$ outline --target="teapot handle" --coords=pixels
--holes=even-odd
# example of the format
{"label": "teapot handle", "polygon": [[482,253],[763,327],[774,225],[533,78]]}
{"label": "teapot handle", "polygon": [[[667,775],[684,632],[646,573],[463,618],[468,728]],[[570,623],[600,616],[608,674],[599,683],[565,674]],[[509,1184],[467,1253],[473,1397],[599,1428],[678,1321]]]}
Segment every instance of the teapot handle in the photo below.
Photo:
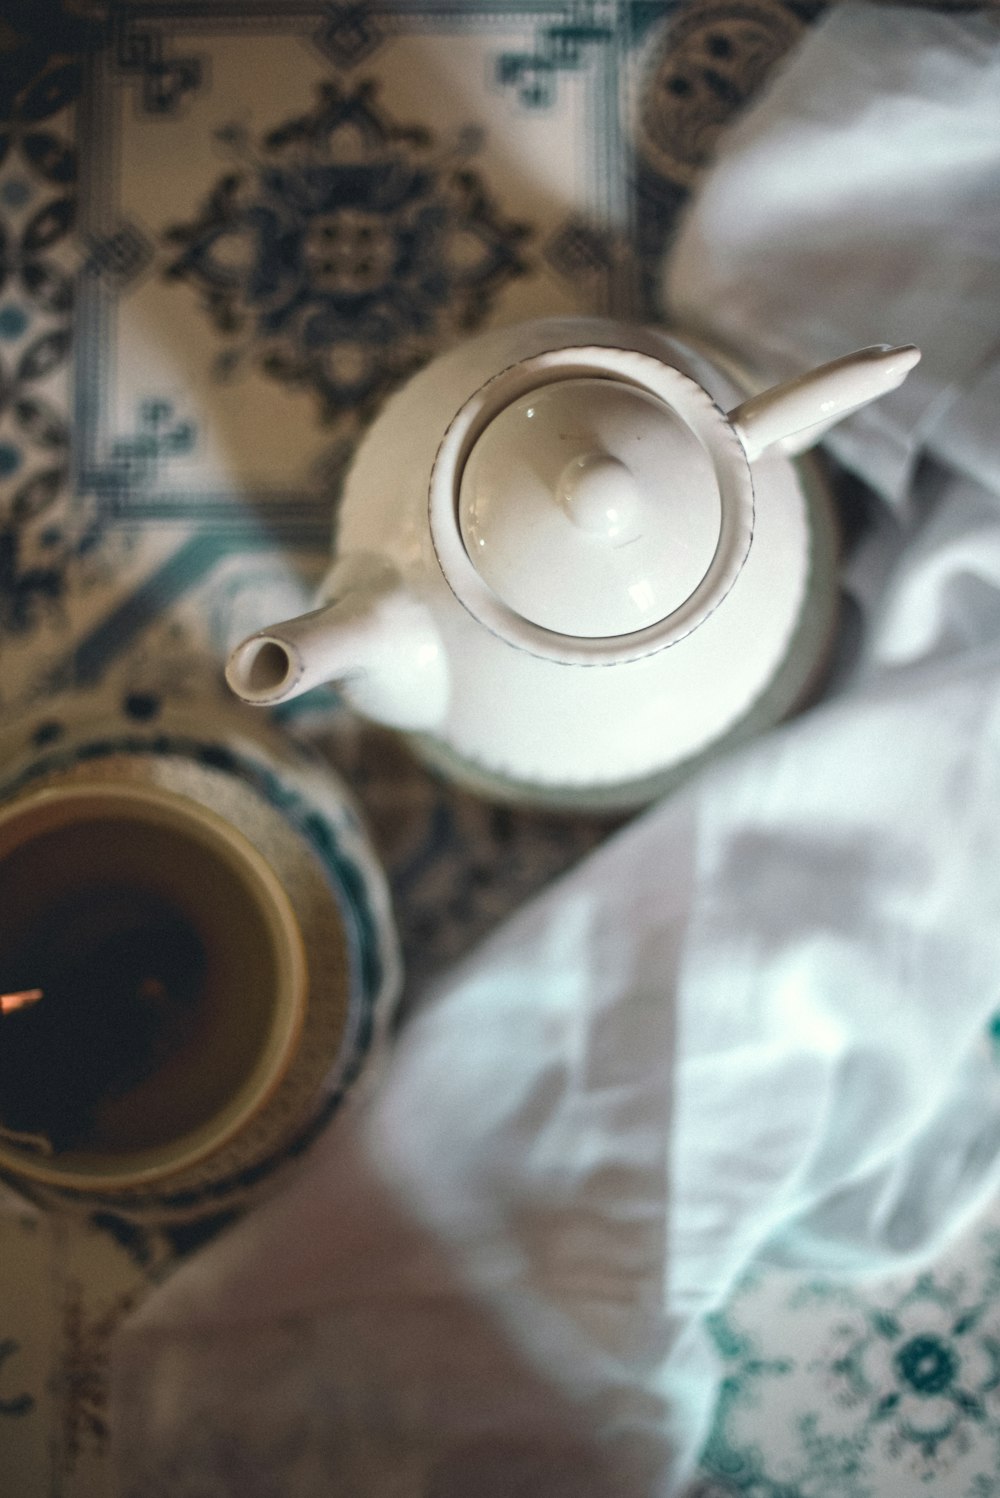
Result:
{"label": "teapot handle", "polygon": [[789,455],[806,449],[840,418],[898,387],[921,358],[920,350],[912,345],[899,346],[875,345],[842,357],[753,396],[728,413],[728,419],[734,427],[751,461],[773,444],[781,442]]}

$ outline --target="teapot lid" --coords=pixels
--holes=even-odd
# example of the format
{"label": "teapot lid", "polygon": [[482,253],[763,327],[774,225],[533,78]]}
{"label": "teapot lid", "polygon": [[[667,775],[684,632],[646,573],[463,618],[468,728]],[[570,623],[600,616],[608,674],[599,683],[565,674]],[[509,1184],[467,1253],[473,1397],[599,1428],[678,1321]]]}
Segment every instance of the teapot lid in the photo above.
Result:
{"label": "teapot lid", "polygon": [[721,504],[712,458],[692,429],[662,399],[621,380],[580,376],[544,385],[507,404],[485,427],[469,453],[459,484],[458,518],[467,554],[490,589],[524,619],[550,630],[585,637],[617,636],[642,629],[669,615],[689,598],[708,570],[717,549],[721,526]]}
{"label": "teapot lid", "polygon": [[589,347],[557,349],[525,360],[494,376],[463,405],[442,439],[431,476],[429,507],[431,538],[445,579],[471,614],[510,643],[543,657],[568,663],[609,664],[641,657],[683,638],[708,617],[732,586],[748,553],[753,527],[753,486],[746,455],[734,428],[700,385],[672,366],[633,350]]}

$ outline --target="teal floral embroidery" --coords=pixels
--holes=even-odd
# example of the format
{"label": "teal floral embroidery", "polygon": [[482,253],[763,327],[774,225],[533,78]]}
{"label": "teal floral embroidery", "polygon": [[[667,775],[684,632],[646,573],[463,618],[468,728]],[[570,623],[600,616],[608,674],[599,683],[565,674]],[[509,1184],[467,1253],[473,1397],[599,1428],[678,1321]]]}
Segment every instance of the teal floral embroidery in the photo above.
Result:
{"label": "teal floral embroidery", "polygon": [[988,1303],[963,1304],[958,1290],[939,1283],[932,1274],[925,1274],[891,1304],[868,1309],[859,1323],[840,1325],[825,1367],[826,1381],[835,1400],[844,1408],[858,1411],[864,1431],[891,1459],[905,1459],[907,1467],[927,1482],[969,1450],[973,1433],[1000,1417],[1000,1336],[986,1318]]}
{"label": "teal floral embroidery", "polygon": [[707,1317],[706,1327],[716,1351],[728,1366],[720,1384],[714,1425],[702,1454],[701,1467],[705,1479],[696,1486],[689,1498],[780,1498],[800,1498],[797,1490],[770,1478],[765,1469],[765,1458],[760,1444],[741,1442],[731,1432],[731,1417],[740,1406],[756,1404],[761,1383],[790,1374],[795,1366],[790,1358],[767,1359],[761,1356],[756,1340],[738,1326],[729,1309],[723,1308]]}
{"label": "teal floral embroidery", "polygon": [[953,1383],[959,1367],[959,1361],[949,1346],[938,1338],[927,1336],[918,1336],[910,1339],[895,1355],[895,1367],[902,1380],[918,1393],[926,1395],[941,1393],[953,1387]]}
{"label": "teal floral embroidery", "polygon": [[971,1256],[986,1272],[972,1284],[967,1273],[948,1274],[946,1264],[912,1278],[867,1285],[801,1279],[777,1270],[754,1269],[705,1326],[722,1365],[714,1421],[701,1455],[698,1476],[684,1498],[875,1498],[919,1492],[939,1498],[1000,1498],[1000,1235],[986,1232]]}

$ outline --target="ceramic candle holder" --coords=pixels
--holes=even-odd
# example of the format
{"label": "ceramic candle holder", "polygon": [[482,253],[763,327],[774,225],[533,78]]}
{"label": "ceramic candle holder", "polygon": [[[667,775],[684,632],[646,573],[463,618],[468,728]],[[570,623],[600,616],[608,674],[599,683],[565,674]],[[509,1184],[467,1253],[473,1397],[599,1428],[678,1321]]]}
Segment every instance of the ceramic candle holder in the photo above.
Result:
{"label": "ceramic candle holder", "polygon": [[239,1200],[307,1142],[335,1111],[376,1054],[401,978],[385,880],[347,795],[328,769],[296,756],[278,736],[247,733],[229,716],[206,729],[175,718],[146,728],[120,724],[104,731],[49,721],[24,730],[0,784],[0,1173],[23,1190],[136,1214],[172,1214]]}

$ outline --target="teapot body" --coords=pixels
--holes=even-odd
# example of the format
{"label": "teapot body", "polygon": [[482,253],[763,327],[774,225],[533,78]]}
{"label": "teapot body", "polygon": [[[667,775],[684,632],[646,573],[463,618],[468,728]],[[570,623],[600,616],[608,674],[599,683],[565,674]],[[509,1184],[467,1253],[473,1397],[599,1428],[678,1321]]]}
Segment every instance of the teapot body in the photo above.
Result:
{"label": "teapot body", "polygon": [[[752,463],[755,504],[753,541],[745,562],[722,606],[676,644],[624,664],[588,666],[540,658],[490,631],[457,600],[436,558],[428,523],[428,488],[442,434],[460,407],[496,372],[554,349],[587,345],[638,351],[682,371],[726,410],[746,393],[709,355],[670,333],[605,320],[551,319],[490,331],[437,358],[389,400],[360,446],[347,478],[335,535],[336,560],[321,589],[321,602],[337,598],[366,567],[388,566],[425,612],[440,647],[432,727],[410,736],[415,751],[447,774],[490,796],[549,805],[610,810],[646,802],[667,789],[688,767],[736,736],[747,735],[783,718],[807,695],[821,668],[833,631],[836,606],[835,546],[827,496],[808,463],[771,448]],[[366,697],[365,673],[341,683],[344,696],[360,711],[384,717]]]}

